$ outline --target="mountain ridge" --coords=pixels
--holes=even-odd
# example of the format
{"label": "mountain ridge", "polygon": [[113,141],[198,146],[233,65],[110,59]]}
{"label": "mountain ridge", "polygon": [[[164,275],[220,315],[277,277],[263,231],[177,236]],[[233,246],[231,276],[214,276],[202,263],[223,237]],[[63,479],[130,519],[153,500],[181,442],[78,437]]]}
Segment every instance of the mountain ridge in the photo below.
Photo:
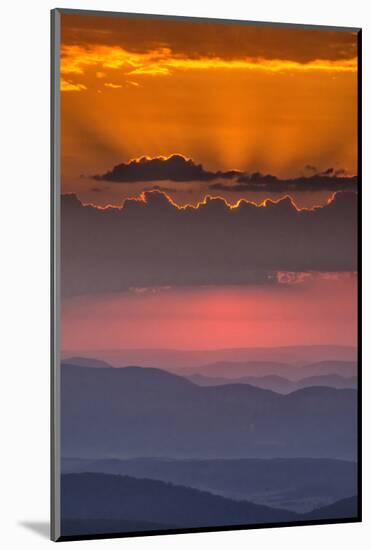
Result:
{"label": "mountain ridge", "polygon": [[130,448],[131,456],[145,455],[198,456],[214,457],[247,456],[300,456],[353,458],[356,448],[356,416],[357,406],[356,391],[321,388],[301,389],[286,395],[248,385],[236,385],[200,387],[180,376],[159,369],[129,368],[113,369],[64,366],[61,370],[62,427],[62,453],[99,457],[99,448],[105,448],[105,454],[118,453]]}
{"label": "mountain ridge", "polygon": [[[253,347],[243,348],[224,348],[215,350],[182,350],[161,348],[100,350],[80,350],[78,355],[87,356],[93,355],[98,359],[102,359],[110,363],[114,366],[124,366],[128,364],[139,364],[146,366],[169,368],[191,368],[219,361],[269,361],[284,362],[296,365],[325,360],[340,360],[357,361],[357,348],[353,346],[327,345],[304,345],[300,346]],[[62,354],[63,359],[70,354],[75,356],[76,352],[64,350]]]}
{"label": "mountain ridge", "polygon": [[118,458],[95,459],[62,458],[62,473],[97,473],[123,475],[144,479],[153,479],[198,489],[237,500],[247,500],[256,504],[263,504],[271,507],[285,509],[297,512],[308,512],[322,505],[326,505],[357,492],[357,463],[333,459],[215,459],[131,458],[130,459]]}
{"label": "mountain ridge", "polygon": [[170,524],[180,528],[189,528],[266,523],[286,523],[327,518],[328,514],[332,514],[331,518],[356,517],[357,513],[355,496],[307,514],[301,514],[254,504],[246,501],[231,500],[202,491],[149,479],[141,480],[125,476],[86,473],[84,474],[63,474],[61,480],[61,499],[62,535],[69,535],[66,531],[66,522],[76,521],[85,522],[84,529],[89,522],[94,523],[96,519],[130,522],[136,522],[140,517],[142,522],[154,524]]}

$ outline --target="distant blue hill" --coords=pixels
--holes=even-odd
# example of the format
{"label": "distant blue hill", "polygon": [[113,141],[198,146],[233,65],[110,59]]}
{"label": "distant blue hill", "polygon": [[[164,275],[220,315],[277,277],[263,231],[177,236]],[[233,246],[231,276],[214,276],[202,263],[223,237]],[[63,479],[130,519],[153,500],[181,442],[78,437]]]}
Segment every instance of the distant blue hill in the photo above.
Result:
{"label": "distant blue hill", "polygon": [[245,376],[237,378],[210,377],[199,374],[193,374],[186,377],[197,385],[206,386],[225,385],[230,383],[239,384],[249,384],[264,389],[268,389],[280,393],[286,394],[301,388],[315,386],[325,386],[340,389],[357,389],[357,376],[346,377],[335,374],[328,374],[306,377],[296,381],[285,378],[281,376],[274,375],[256,376]]}
{"label": "distant blue hill", "polygon": [[201,387],[184,378],[159,369],[134,367],[120,368],[92,368],[64,365],[61,370],[62,450],[63,456],[80,456],[90,458],[103,458],[116,455],[128,457],[143,456],[159,457],[164,456],[197,458],[280,457],[317,457],[354,459],[356,452],[356,418],[357,404],[356,391],[351,389],[338,390],[326,387],[309,387],[284,395],[245,384],[233,384],[211,387]]}
{"label": "distant blue hill", "polygon": [[65,458],[62,462],[62,473],[90,472],[125,475],[138,478],[154,479],[203,490],[229,498],[240,500],[248,500],[255,503],[300,512],[308,512],[323,505],[332,503],[340,499],[356,494],[357,490],[357,463],[330,459],[236,459],[202,460],[188,459],[184,460],[140,458],[123,460],[117,459],[106,459],[96,460]]}
{"label": "distant blue hill", "polygon": [[107,527],[111,532],[140,530],[141,523],[145,529],[162,529],[166,525],[172,528],[199,528],[266,523],[286,523],[310,519],[349,518],[356,516],[357,511],[355,498],[336,503],[330,507],[302,515],[287,511],[242,501],[236,501],[213,495],[206,492],[147,479],[136,479],[129,477],[87,473],[63,475],[61,479],[61,501],[62,535],[76,535],[81,528],[81,534],[92,534],[100,532]]}
{"label": "distant blue hill", "polygon": [[352,496],[341,500],[334,503],[330,505],[322,507],[307,514],[305,514],[305,518],[310,520],[323,519],[334,519],[339,518],[343,519],[348,518],[356,518],[358,511],[358,500],[356,496]]}
{"label": "distant blue hill", "polygon": [[300,365],[288,363],[283,363],[271,361],[248,361],[244,362],[220,361],[200,366],[195,369],[184,369],[184,374],[188,376],[199,375],[206,377],[238,378],[249,377],[278,376],[296,382],[304,378],[314,377],[328,375],[337,375],[346,378],[357,376],[357,361],[328,360],[324,361],[310,362]]}
{"label": "distant blue hill", "polygon": [[[353,363],[357,362],[357,348],[351,346],[317,345],[297,346],[233,348],[227,349],[201,350],[147,349],[122,349],[94,351],[94,357],[108,362],[117,367],[132,365],[140,365],[146,367],[159,367],[171,370],[182,370],[187,369],[195,372],[201,366],[207,366],[213,364],[219,365],[223,363],[228,367],[232,365],[238,370],[239,366],[245,370],[237,372],[237,376],[251,374],[255,375],[260,372],[265,363],[270,363],[275,367],[273,373],[281,375],[277,367],[291,365],[295,368],[306,365],[321,362],[327,367],[331,366],[331,373],[336,365],[340,365],[343,372],[347,362]],[[248,373],[245,371],[246,365],[252,367],[252,363],[256,363],[260,370]],[[80,354],[89,357],[92,352],[85,351]],[[215,374],[225,376],[226,372]]]}
{"label": "distant blue hill", "polygon": [[61,525],[61,531],[64,536],[71,536],[111,534],[141,532],[150,532],[176,529],[176,526],[165,524],[149,522],[138,520],[112,519],[103,519],[99,518],[87,519],[78,519],[62,518]]}
{"label": "distant blue hill", "polygon": [[61,510],[62,520],[89,520],[97,518],[101,520],[123,520],[133,522],[140,521],[164,525],[169,524],[177,528],[198,527],[252,523],[291,521],[297,519],[298,515],[292,512],[262,506],[247,502],[240,502],[213,495],[207,492],[148,479],[137,479],[125,476],[86,473],[62,475],[61,488]]}

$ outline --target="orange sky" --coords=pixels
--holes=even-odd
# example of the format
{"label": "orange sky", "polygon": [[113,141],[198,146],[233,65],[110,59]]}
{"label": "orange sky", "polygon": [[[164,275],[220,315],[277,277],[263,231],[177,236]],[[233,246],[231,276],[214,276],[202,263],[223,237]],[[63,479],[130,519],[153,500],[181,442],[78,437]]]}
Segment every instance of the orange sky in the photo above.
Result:
{"label": "orange sky", "polygon": [[[285,190],[271,192],[276,180],[257,190],[231,190],[228,186],[253,173],[271,174],[282,180],[317,177],[331,168],[331,177],[339,173],[348,181],[357,174],[357,34],[353,32],[177,20],[82,15],[61,15],[61,169],[62,193],[76,193],[83,204],[119,206],[128,197],[138,197],[155,186],[166,193],[177,205],[196,204],[208,195],[221,196],[234,205],[240,199],[261,203],[268,198],[275,200],[288,194]],[[355,273],[325,273],[309,271],[303,274],[277,274],[277,284],[265,286],[246,283],[240,286],[186,286],[181,282],[169,288],[149,288],[67,297],[62,306],[62,349],[69,350],[145,347],[165,347],[189,349],[306,344],[355,344],[357,336],[357,281]],[[64,260],[76,278],[88,283],[92,268],[95,273],[105,256],[89,259],[78,269],[75,256],[76,231],[88,237],[80,252],[90,251],[89,216],[81,216],[70,241],[63,243],[70,251]],[[334,191],[326,182],[320,189],[310,184],[307,191],[295,189],[289,193],[299,208],[326,204]],[[173,161],[188,175],[195,172],[199,178],[161,177],[152,181],[153,160],[148,170],[143,164],[154,157],[160,166],[158,174]],[[125,179],[109,177],[116,165],[124,166]],[[121,268],[128,259],[119,250],[115,260]],[[229,169],[237,171],[233,181],[226,173]],[[260,239],[252,230],[245,239]],[[128,178],[134,163],[137,176]],[[211,183],[224,184],[213,191]],[[129,162],[147,156],[144,162]],[[334,223],[330,210],[329,224]]]}
{"label": "orange sky", "polygon": [[[120,204],[127,196],[137,196],[148,183],[103,183],[98,186],[87,176],[107,172],[115,165],[144,155],[152,157],[181,153],[212,171],[235,169],[251,172],[257,171],[287,178],[303,175],[307,164],[321,171],[331,167],[345,170],[348,175],[356,175],[357,157],[357,105],[356,34],[349,32],[273,28],[215,23],[62,15],[61,74],[62,192],[77,192],[84,202]],[[205,183],[192,181],[192,184],[178,184],[172,196],[181,203],[197,201],[205,195]],[[303,206],[327,200],[329,192],[298,197],[297,202]],[[172,188],[171,182],[161,182]]]}

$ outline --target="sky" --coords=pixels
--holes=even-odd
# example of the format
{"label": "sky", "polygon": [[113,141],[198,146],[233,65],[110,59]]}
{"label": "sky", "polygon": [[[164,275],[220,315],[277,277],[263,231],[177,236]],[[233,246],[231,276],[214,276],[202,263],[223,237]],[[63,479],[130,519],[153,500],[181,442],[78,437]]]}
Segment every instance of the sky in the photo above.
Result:
{"label": "sky", "polygon": [[62,15],[61,50],[61,162],[62,210],[62,346],[65,350],[162,347],[189,349],[302,344],[356,344],[356,305],[357,79],[357,35],[351,32],[237,25],[213,22],[99,16]]}
{"label": "sky", "polygon": [[166,288],[132,290],[126,293],[90,298],[82,297],[71,299],[65,303],[63,311],[63,326],[64,348],[71,352],[92,350],[92,336],[94,336],[94,350],[114,350],[122,348],[161,348],[187,350],[288,346],[293,345],[319,345],[336,344],[354,346],[357,338],[357,316],[355,307],[357,287],[354,275],[348,274],[334,278],[327,273],[318,278],[314,277],[302,284],[301,288],[292,289],[285,285],[280,288],[269,288],[236,286],[230,287],[184,288],[177,290]]}

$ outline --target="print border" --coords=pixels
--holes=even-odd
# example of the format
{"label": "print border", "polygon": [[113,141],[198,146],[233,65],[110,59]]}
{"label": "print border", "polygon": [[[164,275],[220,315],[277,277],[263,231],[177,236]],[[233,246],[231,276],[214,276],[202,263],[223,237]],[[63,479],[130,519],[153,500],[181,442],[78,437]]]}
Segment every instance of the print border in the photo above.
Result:
{"label": "print border", "polygon": [[[51,450],[51,540],[58,542],[65,541],[152,536],[162,535],[245,530],[282,527],[354,523],[362,521],[362,29],[357,27],[340,27],[308,24],[263,22],[223,19],[147,14],[56,8],[51,11],[51,200],[51,338],[50,342],[51,358],[50,390],[51,396],[51,421],[50,428]],[[358,69],[357,76],[357,117],[358,215],[357,240],[358,256],[358,370],[357,413],[357,469],[358,499],[357,514],[354,518],[342,518],[322,520],[294,521],[289,522],[214,526],[210,527],[112,533],[91,534],[74,536],[61,535],[60,498],[60,477],[61,473],[60,456],[60,343],[59,339],[60,323],[60,107],[60,42],[61,18],[63,14],[72,15],[119,17],[138,19],[143,18],[148,19],[193,22],[211,22],[217,24],[230,24],[256,26],[267,26],[279,28],[299,28],[307,30],[327,30],[343,32],[355,32],[357,36]]]}

